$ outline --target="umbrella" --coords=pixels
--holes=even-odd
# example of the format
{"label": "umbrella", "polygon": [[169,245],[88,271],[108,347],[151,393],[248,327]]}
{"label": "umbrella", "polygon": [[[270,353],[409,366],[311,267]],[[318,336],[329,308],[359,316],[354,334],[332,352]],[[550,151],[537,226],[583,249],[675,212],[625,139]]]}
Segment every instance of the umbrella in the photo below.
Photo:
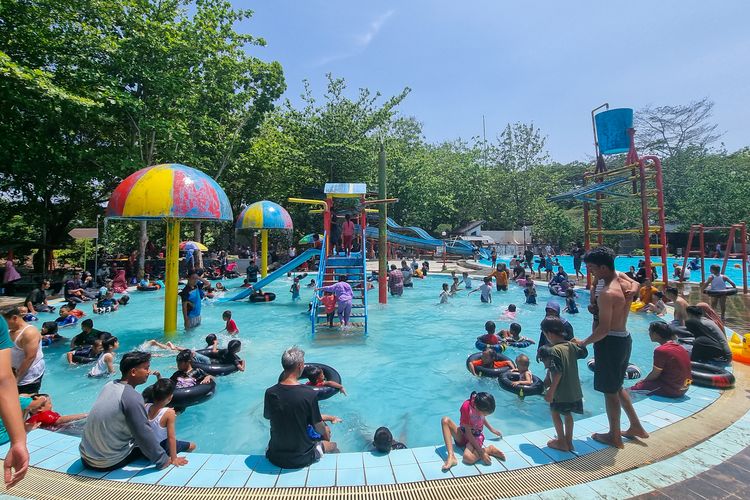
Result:
{"label": "umbrella", "polygon": [[[313,244],[314,240],[314,234],[308,234],[299,240],[299,244]],[[322,240],[322,235],[318,235],[320,240]]]}
{"label": "umbrella", "polygon": [[194,250],[199,250],[202,252],[207,252],[208,248],[201,243],[193,241],[184,241],[179,244],[179,249],[182,251],[186,251],[191,249]]}

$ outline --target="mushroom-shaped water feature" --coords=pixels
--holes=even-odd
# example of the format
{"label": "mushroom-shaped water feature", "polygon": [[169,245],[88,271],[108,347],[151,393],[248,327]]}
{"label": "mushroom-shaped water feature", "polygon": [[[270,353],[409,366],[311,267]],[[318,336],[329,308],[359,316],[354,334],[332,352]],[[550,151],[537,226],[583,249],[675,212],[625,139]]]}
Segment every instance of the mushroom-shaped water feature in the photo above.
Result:
{"label": "mushroom-shaped water feature", "polygon": [[112,194],[106,210],[106,218],[138,220],[165,220],[167,225],[164,325],[165,334],[177,331],[178,260],[180,237],[180,224],[182,220],[197,221],[232,221],[233,215],[229,201],[223,190],[211,177],[200,171],[181,164],[161,164],[142,169],[132,174],[122,181]]}
{"label": "mushroom-shaped water feature", "polygon": [[236,229],[252,229],[261,230],[261,276],[266,277],[268,269],[268,230],[273,229],[278,229],[293,230],[293,222],[288,212],[282,207],[276,203],[268,200],[262,200],[254,203],[245,208],[237,218],[235,225]]}

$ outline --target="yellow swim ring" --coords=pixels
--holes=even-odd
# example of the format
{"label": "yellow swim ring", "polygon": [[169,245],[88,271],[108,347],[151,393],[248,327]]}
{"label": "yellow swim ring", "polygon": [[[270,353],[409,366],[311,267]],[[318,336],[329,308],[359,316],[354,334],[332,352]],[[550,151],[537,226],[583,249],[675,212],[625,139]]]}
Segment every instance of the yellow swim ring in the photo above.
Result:
{"label": "yellow swim ring", "polygon": [[742,338],[734,332],[730,339],[729,344],[732,354],[732,359],[739,362],[750,364],[750,334],[745,334]]}
{"label": "yellow swim ring", "polygon": [[631,302],[630,308],[631,312],[637,312],[644,308],[645,307],[645,303],[644,303],[639,300],[636,301],[632,303]]}

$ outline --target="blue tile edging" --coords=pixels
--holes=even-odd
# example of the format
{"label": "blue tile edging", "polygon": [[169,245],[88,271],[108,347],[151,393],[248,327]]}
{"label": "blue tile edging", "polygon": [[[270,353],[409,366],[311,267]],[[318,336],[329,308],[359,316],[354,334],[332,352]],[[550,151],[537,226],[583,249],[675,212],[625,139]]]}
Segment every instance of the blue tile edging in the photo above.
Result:
{"label": "blue tile edging", "polygon": [[[447,472],[440,470],[446,454],[444,445],[393,451],[387,455],[375,453],[346,453],[326,455],[318,462],[303,469],[289,470],[277,468],[261,455],[185,454],[189,465],[177,468],[172,466],[159,470],[144,462],[137,462],[107,474],[85,469],[78,454],[79,438],[39,429],[27,435],[31,466],[69,474],[124,482],[201,488],[220,487],[319,487],[397,484],[471,476],[520,469],[564,461],[601,450],[607,447],[591,439],[591,433],[606,430],[606,419],[602,414],[576,421],[574,435],[575,453],[555,451],[545,445],[554,435],[554,428],[548,428],[524,434],[486,439],[506,453],[505,462],[494,461],[489,465],[482,464],[468,465],[460,463]],[[692,386],[685,397],[678,399],[651,397],[637,400],[634,404],[647,431],[652,432],[691,416],[713,403],[720,395],[720,391]],[[745,429],[743,437],[750,443],[750,417],[746,416],[725,431],[737,426]],[[7,452],[8,444],[0,446],[0,454]],[[739,441],[733,438],[732,450]],[[682,454],[690,457],[692,449]],[[459,460],[461,449],[456,449]]]}

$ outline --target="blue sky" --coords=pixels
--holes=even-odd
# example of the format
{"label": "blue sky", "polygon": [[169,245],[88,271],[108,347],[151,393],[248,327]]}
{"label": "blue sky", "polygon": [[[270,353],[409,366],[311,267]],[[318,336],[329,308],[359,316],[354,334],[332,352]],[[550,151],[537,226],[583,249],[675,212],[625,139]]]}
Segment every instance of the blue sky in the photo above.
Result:
{"label": "blue sky", "polygon": [[534,122],[548,137],[547,147],[556,161],[587,160],[593,152],[589,110],[606,101],[616,108],[685,103],[707,96],[716,102],[714,118],[730,151],[750,144],[750,40],[750,2],[740,0],[723,2],[634,0],[630,2],[583,1],[434,1],[232,0],[235,6],[255,10],[254,18],[237,28],[266,39],[268,46],[251,51],[264,60],[279,60],[284,68],[288,89],[285,96],[298,104],[304,78],[309,80],[316,95],[323,94],[326,72],[346,79],[353,96],[361,86],[391,96],[407,86],[413,90],[399,108],[402,114],[416,117],[422,124],[426,139],[431,142],[482,135],[482,114],[486,117],[488,139],[492,138],[509,122]]}

